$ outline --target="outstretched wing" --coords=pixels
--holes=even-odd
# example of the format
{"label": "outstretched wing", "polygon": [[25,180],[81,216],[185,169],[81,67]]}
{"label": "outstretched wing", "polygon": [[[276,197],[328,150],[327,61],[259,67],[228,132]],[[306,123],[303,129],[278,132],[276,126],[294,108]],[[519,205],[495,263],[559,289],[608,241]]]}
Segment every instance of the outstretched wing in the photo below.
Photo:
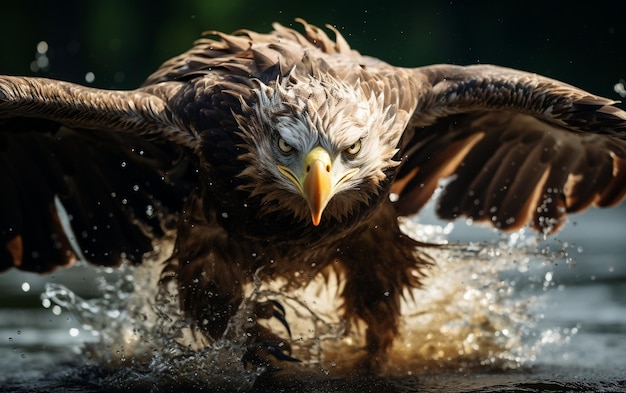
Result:
{"label": "outstretched wing", "polygon": [[188,153],[191,136],[186,137],[174,127],[165,102],[156,96],[143,91],[119,92],[92,89],[63,82],[43,79],[0,76],[0,254],[0,271],[13,267],[28,271],[45,272],[83,257],[90,262],[105,265],[115,265],[124,260],[139,262],[144,254],[153,250],[153,241],[165,235],[172,227],[193,182],[190,159]]}
{"label": "outstretched wing", "polygon": [[415,214],[432,195],[443,179],[447,179],[436,209],[441,218],[452,219],[464,216],[479,222],[488,222],[499,228],[513,230],[530,223],[537,230],[556,231],[567,213],[580,211],[590,206],[609,206],[619,203],[626,195],[626,113],[614,106],[616,102],[596,96],[560,82],[533,74],[495,66],[467,66],[438,65],[413,70],[415,78],[421,80],[423,90],[418,93],[416,110],[403,138],[401,149],[402,163],[391,191],[398,196],[396,206],[400,215]]}
{"label": "outstretched wing", "polygon": [[[307,36],[279,25],[269,35],[242,30],[237,36],[213,32],[214,37],[201,39],[188,51],[164,63],[139,89],[131,91],[108,91],[40,78],[0,76],[0,267],[0,271],[13,266],[26,270],[46,271],[74,260],[78,251],[91,262],[108,265],[119,263],[122,258],[139,261],[143,254],[152,249],[152,240],[164,235],[163,222],[181,209],[184,198],[196,184],[194,167],[202,148],[208,159],[218,161],[222,173],[239,169],[229,166],[240,150],[236,143],[231,143],[236,129],[234,123],[225,126],[225,118],[231,116],[231,107],[240,106],[239,96],[253,93],[243,82],[253,75],[263,80],[272,80],[302,59],[305,51],[320,48],[327,53],[342,53],[352,51],[341,37],[334,43],[320,30],[304,22]],[[74,247],[63,228],[61,206],[67,211],[79,247]],[[216,142],[201,145],[202,134],[210,134]]]}

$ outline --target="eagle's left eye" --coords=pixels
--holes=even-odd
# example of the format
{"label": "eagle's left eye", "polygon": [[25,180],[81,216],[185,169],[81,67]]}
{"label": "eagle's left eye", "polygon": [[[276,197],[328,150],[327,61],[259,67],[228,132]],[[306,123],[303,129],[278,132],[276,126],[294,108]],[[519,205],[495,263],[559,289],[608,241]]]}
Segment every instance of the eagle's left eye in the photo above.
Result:
{"label": "eagle's left eye", "polygon": [[361,140],[357,140],[357,141],[347,148],[346,147],[345,151],[348,155],[353,156],[357,155],[360,152],[361,148]]}
{"label": "eagle's left eye", "polygon": [[289,153],[293,151],[293,147],[286,142],[283,138],[279,138],[278,142],[278,146],[280,150],[284,153]]}

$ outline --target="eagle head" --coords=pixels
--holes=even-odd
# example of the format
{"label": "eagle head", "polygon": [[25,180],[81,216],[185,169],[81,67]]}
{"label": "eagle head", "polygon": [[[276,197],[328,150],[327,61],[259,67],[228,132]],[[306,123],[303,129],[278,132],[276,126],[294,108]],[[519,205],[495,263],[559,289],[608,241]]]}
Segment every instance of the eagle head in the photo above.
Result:
{"label": "eagle head", "polygon": [[242,115],[235,115],[246,153],[238,158],[247,161],[246,169],[239,175],[246,180],[240,188],[245,189],[254,197],[260,198],[259,215],[278,210],[290,212],[297,221],[305,221],[317,227],[324,219],[341,222],[386,193],[388,170],[399,164],[393,159],[407,119],[399,119],[398,112],[381,93],[376,92],[366,83],[357,78],[350,84],[329,74],[315,77],[308,75],[297,77],[292,74],[288,77],[279,78],[267,84],[257,80],[252,101],[241,100],[243,109]]}

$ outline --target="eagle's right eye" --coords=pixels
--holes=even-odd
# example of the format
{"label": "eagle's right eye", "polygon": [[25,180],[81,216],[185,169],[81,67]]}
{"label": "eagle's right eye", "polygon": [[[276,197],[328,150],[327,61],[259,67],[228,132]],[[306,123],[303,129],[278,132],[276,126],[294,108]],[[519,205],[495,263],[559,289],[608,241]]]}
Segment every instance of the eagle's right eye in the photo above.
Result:
{"label": "eagle's right eye", "polygon": [[349,156],[353,157],[357,155],[360,152],[361,148],[361,140],[358,140],[350,146],[344,150]]}
{"label": "eagle's right eye", "polygon": [[290,145],[281,137],[278,141],[278,146],[282,153],[289,153],[293,151],[293,147]]}

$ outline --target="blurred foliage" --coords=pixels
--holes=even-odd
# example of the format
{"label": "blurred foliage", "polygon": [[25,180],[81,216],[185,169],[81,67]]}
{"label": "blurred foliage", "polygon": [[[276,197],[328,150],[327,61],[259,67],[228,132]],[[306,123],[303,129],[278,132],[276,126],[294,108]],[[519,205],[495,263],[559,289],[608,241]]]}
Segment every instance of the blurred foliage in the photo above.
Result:
{"label": "blurred foliage", "polygon": [[[231,32],[241,28],[268,31],[274,21],[295,26],[294,18],[301,17],[317,25],[332,24],[340,30],[355,49],[397,65],[414,66],[444,62],[457,64],[492,63],[528,70],[550,76],[612,98],[620,98],[613,90],[613,85],[626,77],[626,1],[601,1],[596,2],[544,1],[509,2],[495,1],[413,1],[381,0],[299,2],[292,0],[257,1],[253,0],[195,0],[183,1],[115,0],[3,1],[0,17],[0,73],[44,76],[86,83],[85,74],[94,73],[93,85],[108,88],[134,88],[165,60],[187,49],[206,30]],[[36,60],[36,47],[41,40],[48,44],[47,59],[50,65],[35,71],[30,64]]]}

